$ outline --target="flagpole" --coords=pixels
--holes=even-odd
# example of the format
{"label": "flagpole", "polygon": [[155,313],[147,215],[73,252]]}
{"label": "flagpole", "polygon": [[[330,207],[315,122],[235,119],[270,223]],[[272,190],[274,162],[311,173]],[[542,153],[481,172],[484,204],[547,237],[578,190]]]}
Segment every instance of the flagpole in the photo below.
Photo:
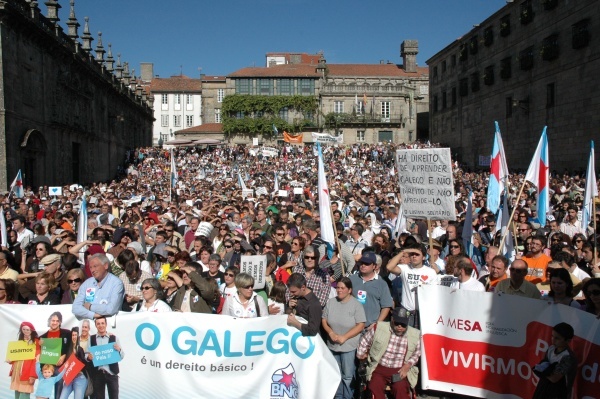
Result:
{"label": "flagpole", "polygon": [[[518,206],[519,201],[527,181],[524,179],[523,183],[518,194],[517,199],[517,203],[513,209],[511,213],[511,215],[509,219],[509,224],[513,222],[514,215]],[[504,234],[503,235],[500,243],[499,248],[502,248],[507,235],[509,230],[507,224],[507,229],[506,229]]]}
{"label": "flagpole", "polygon": [[338,250],[338,257],[341,263],[342,277],[344,277],[346,273],[346,270],[345,263],[342,256],[341,251],[341,246],[338,235],[336,225],[333,213],[333,211],[330,206],[330,208],[331,218],[335,235],[336,243]]}
{"label": "flagpole", "polygon": [[595,267],[598,263],[598,259],[597,255],[598,251],[597,232],[597,219],[595,213],[596,213],[595,208],[595,199],[593,196],[592,201],[592,214],[593,218],[594,234],[594,247],[593,245],[594,251],[594,265]]}

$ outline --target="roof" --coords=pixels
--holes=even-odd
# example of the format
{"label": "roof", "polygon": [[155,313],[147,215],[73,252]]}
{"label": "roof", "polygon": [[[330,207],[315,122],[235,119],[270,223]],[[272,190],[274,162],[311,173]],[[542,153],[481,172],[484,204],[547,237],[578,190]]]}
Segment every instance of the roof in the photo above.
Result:
{"label": "roof", "polygon": [[[429,67],[417,67],[417,71],[413,73],[405,72],[402,65],[392,64],[327,64],[329,76],[370,76],[393,77],[415,77],[429,74]],[[300,77],[319,78],[320,74],[317,71],[317,65],[299,64],[285,64],[268,67],[253,67],[243,68],[229,75],[230,78],[261,77]]]}
{"label": "roof", "polygon": [[202,92],[202,85],[201,80],[188,77],[184,75],[179,76],[174,76],[167,78],[153,78],[150,84],[150,92]]}
{"label": "roof", "polygon": [[317,65],[321,56],[320,54],[297,53],[289,52],[271,52],[266,54],[267,57],[284,57],[287,63],[292,63],[292,56],[300,56],[300,64],[310,64]]}
{"label": "roof", "polygon": [[175,133],[191,134],[192,133],[221,133],[223,132],[221,123],[208,123],[206,124],[200,125],[176,131]]}
{"label": "roof", "polygon": [[211,82],[225,82],[226,80],[226,76],[206,76],[202,77],[202,82],[210,83]]}

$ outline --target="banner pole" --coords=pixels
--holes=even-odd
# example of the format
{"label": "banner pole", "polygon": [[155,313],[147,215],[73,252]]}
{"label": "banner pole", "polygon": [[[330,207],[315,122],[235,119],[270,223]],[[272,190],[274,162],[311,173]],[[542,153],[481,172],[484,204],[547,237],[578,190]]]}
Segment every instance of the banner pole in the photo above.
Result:
{"label": "banner pole", "polygon": [[594,237],[594,243],[593,247],[594,251],[594,265],[595,267],[598,263],[598,258],[597,254],[598,252],[597,231],[597,222],[595,212],[596,214],[595,199],[596,198],[592,198],[592,215],[593,219]]}
{"label": "banner pole", "polygon": [[331,221],[332,220],[333,227],[336,240],[336,244],[338,249],[338,256],[341,264],[342,276],[345,276],[346,272],[345,262],[344,261],[341,252],[341,246],[338,235],[335,220],[334,222],[333,211],[330,206]]}
{"label": "banner pole", "polygon": [[[526,182],[526,180],[524,180],[517,197],[517,203],[513,209],[509,220],[509,225],[513,222],[514,215],[518,206],[518,203],[525,186]],[[502,248],[509,230],[509,226],[506,226],[507,227],[504,234],[503,235],[500,243],[499,248]]]}

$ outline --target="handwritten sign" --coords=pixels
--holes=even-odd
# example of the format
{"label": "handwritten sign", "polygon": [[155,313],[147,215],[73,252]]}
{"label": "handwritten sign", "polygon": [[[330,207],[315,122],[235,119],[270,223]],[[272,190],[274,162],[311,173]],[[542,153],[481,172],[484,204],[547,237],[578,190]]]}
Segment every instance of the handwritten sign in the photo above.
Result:
{"label": "handwritten sign", "polygon": [[50,186],[49,189],[49,194],[52,196],[61,196],[62,194],[62,187],[58,186]]}
{"label": "handwritten sign", "polygon": [[241,255],[241,266],[240,271],[247,274],[251,275],[254,279],[254,289],[260,289],[264,288],[265,284],[265,278],[266,268],[267,264],[266,255],[255,255],[251,256]]}
{"label": "handwritten sign", "polygon": [[62,345],[62,338],[44,338],[41,350],[39,362],[43,364],[49,364],[56,365],[61,355]]}
{"label": "handwritten sign", "polygon": [[450,148],[430,148],[426,149],[405,149],[397,151],[396,156],[398,175],[403,207],[403,216],[435,220],[456,220],[454,198],[454,188],[450,152]]}
{"label": "handwritten sign", "polygon": [[74,379],[78,374],[78,373],[82,371],[84,367],[84,365],[76,356],[74,352],[67,360],[64,364],[60,371],[65,370],[65,374],[63,376],[63,380],[66,385],[70,385]]}
{"label": "handwritten sign", "polygon": [[34,343],[29,344],[28,342],[20,340],[22,341],[16,341],[8,342],[6,358],[7,361],[30,360],[35,358],[36,354],[36,344]]}
{"label": "handwritten sign", "polygon": [[104,365],[113,364],[121,361],[121,357],[118,351],[114,349],[114,343],[110,343],[108,344],[95,346],[89,348],[89,352],[94,356],[92,360],[95,367]]}

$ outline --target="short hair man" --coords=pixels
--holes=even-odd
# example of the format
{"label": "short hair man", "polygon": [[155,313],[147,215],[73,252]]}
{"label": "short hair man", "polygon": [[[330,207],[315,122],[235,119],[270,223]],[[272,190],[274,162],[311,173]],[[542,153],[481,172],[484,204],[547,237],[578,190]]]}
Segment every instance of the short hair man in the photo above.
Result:
{"label": "short hair man", "polygon": [[461,256],[456,263],[454,274],[458,279],[459,283],[459,289],[472,291],[485,292],[483,284],[476,279],[472,277],[473,271],[473,266],[470,259],[466,257]]}
{"label": "short hair man", "polygon": [[495,292],[501,292],[507,294],[536,299],[541,299],[541,294],[537,287],[533,284],[525,280],[528,272],[528,267],[526,262],[521,259],[515,259],[510,266],[510,278],[500,281],[496,286]]}
{"label": "short hair man", "polygon": [[497,284],[501,281],[507,278],[507,271],[509,263],[508,259],[501,255],[497,255],[492,258],[491,263],[489,267],[489,274],[482,277],[478,280],[484,285],[485,290],[488,292],[494,292]]}
{"label": "short hair man", "polygon": [[[307,287],[305,277],[298,273],[293,273],[288,280],[287,285],[290,295],[289,306],[292,310],[287,319],[287,324],[300,330],[303,336],[314,336],[319,333],[322,316],[322,309],[319,300],[310,288]],[[296,315],[306,320],[306,324],[301,323],[296,317]]]}
{"label": "short hair man", "polygon": [[553,260],[549,256],[543,253],[543,250],[545,246],[545,239],[539,236],[535,236],[530,241],[527,254],[522,259],[527,263],[528,269],[528,275],[526,276],[526,280],[534,284],[536,284],[545,280],[547,265]]}
{"label": "short hair man", "polygon": [[580,233],[586,235],[585,227],[581,227],[581,223],[578,219],[578,207],[572,204],[567,207],[567,214],[565,219],[560,225],[560,231],[568,235],[571,239],[576,234]]}
{"label": "short hair man", "polygon": [[110,262],[106,255],[102,254],[95,254],[88,257],[88,262],[92,277],[88,278],[80,287],[72,306],[73,313],[79,320],[86,319],[92,319],[104,316],[112,316],[119,312],[122,305],[124,297],[124,286],[121,280],[113,274],[109,272]]}
{"label": "short hair man", "polygon": [[[108,395],[109,399],[118,399],[119,395],[119,367],[118,363],[113,363],[108,365],[104,365],[93,368],[93,373],[92,380],[94,387],[94,394],[97,399],[105,399],[106,395],[104,390],[108,389]],[[95,319],[95,325],[97,330],[96,334],[90,336],[90,348],[99,345],[113,344],[113,348],[120,354],[121,360],[124,356],[124,352],[116,335],[107,333],[107,320],[105,316],[100,316]],[[93,353],[87,353],[86,357],[88,361],[92,361],[93,357]]]}

